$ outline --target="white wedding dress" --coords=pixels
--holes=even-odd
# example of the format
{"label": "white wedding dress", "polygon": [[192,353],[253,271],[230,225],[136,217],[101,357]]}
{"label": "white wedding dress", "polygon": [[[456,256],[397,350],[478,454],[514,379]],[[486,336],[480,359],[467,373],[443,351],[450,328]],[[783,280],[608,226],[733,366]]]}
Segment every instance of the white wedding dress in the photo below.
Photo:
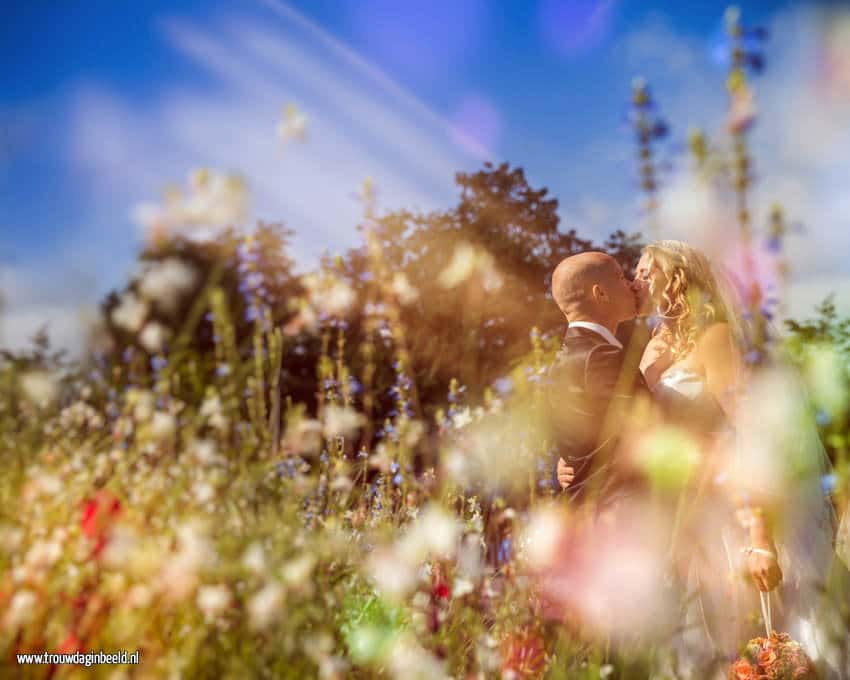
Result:
{"label": "white wedding dress", "polygon": [[[664,372],[652,392],[680,425],[716,439],[722,436],[731,446],[734,471],[722,470],[708,481],[705,494],[690,503],[697,505],[696,519],[687,530],[686,567],[679,575],[681,588],[686,590],[683,613],[684,629],[674,642],[678,669],[685,677],[705,679],[724,672],[743,644],[753,637],[765,634],[757,588],[746,576],[746,558],[741,550],[749,544],[748,534],[737,518],[729,487],[730,473],[757,480],[760,460],[748,460],[755,450],[753,440],[758,437],[760,450],[764,450],[764,406],[770,407],[771,398],[763,398],[761,405],[748,401],[749,417],[733,432],[720,406],[707,389],[703,376],[691,368],[674,365]],[[768,454],[795,458],[793,483],[780,485],[782,499],[772,507],[794,509],[782,512],[774,536],[784,583],[771,593],[773,628],[795,637],[813,659],[830,655],[814,622],[827,617],[819,588],[825,582],[834,557],[834,518],[831,505],[821,492],[821,476],[829,462],[813,427],[795,431],[793,439]],[[755,482],[752,491],[765,499],[773,489],[759,489]],[[798,389],[793,380],[783,388]]]}

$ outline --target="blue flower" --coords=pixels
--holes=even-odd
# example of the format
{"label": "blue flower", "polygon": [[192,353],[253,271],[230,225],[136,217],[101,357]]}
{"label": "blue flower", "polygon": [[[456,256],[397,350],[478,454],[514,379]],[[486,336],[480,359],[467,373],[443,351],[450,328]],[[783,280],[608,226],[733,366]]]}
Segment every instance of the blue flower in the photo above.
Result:
{"label": "blue flower", "polygon": [[827,411],[819,408],[815,416],[816,423],[821,427],[826,427],[832,423],[832,415]]}
{"label": "blue flower", "polygon": [[403,481],[403,477],[401,473],[399,473],[394,476],[392,481],[395,486],[399,486],[401,485]]}
{"label": "blue flower", "polygon": [[512,540],[510,536],[504,538],[500,544],[497,554],[497,563],[502,564],[506,563],[511,560],[512,552]]}
{"label": "blue flower", "polygon": [[513,390],[513,381],[507,377],[503,377],[496,380],[493,385],[494,388],[499,395],[505,397],[511,394]]}
{"label": "blue flower", "polygon": [[821,476],[821,489],[824,494],[829,494],[836,488],[837,484],[837,476],[833,473],[832,473]]}
{"label": "blue flower", "polygon": [[397,461],[393,461],[390,467],[390,471],[394,474],[398,472],[399,468],[400,467],[398,462]]}
{"label": "blue flower", "polygon": [[772,236],[767,239],[766,244],[766,249],[770,252],[774,254],[780,253],[782,249],[782,242],[779,236]]}
{"label": "blue flower", "polygon": [[167,364],[167,360],[163,357],[159,356],[155,356],[150,359],[150,365],[152,370],[157,373],[163,369]]}

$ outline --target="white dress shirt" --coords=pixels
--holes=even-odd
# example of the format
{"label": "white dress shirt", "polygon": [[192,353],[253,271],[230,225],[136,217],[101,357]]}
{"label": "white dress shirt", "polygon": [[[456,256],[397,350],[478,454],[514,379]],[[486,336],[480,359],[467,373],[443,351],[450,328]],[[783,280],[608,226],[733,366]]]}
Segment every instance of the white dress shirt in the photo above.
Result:
{"label": "white dress shirt", "polygon": [[573,321],[568,324],[570,328],[578,327],[591,330],[602,336],[608,343],[617,347],[623,349],[622,343],[605,327],[595,322],[583,321]]}

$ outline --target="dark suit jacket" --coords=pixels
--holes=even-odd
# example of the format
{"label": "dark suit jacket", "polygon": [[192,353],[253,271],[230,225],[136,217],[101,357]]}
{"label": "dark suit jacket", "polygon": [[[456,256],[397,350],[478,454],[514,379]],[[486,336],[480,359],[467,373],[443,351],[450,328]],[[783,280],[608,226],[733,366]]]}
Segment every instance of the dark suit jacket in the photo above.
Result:
{"label": "dark suit jacket", "polygon": [[[575,468],[576,478],[567,493],[575,498],[586,494],[591,487],[611,489],[621,481],[613,459],[618,440],[618,425],[631,407],[637,394],[650,395],[639,369],[640,351],[628,352],[608,343],[600,334],[588,329],[575,327],[567,329],[561,349],[548,374],[547,391],[555,457],[551,464],[553,473],[559,457],[563,458]],[[555,490],[560,490],[555,477]]]}

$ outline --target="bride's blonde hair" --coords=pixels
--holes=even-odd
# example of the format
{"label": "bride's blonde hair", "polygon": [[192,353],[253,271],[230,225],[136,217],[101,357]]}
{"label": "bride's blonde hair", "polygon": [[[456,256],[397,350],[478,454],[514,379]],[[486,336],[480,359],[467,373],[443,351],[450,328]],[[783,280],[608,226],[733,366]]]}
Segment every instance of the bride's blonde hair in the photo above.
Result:
{"label": "bride's blonde hair", "polygon": [[702,331],[714,322],[726,322],[739,347],[744,345],[744,324],[734,290],[724,275],[713,267],[708,258],[699,250],[683,242],[674,240],[661,240],[649,244],[644,250],[650,257],[650,266],[656,265],[662,274],[660,291],[654,285],[650,285],[650,293],[662,320],[660,332],[670,333],[671,346],[674,357],[678,360],[693,350]]}

